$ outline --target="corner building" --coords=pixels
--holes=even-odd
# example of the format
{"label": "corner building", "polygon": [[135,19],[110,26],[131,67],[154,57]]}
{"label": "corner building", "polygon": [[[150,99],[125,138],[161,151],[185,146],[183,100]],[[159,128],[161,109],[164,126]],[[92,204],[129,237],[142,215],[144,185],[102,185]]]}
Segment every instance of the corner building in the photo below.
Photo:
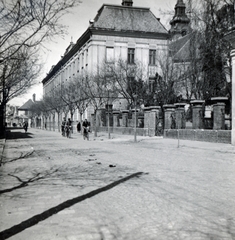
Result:
{"label": "corner building", "polygon": [[[97,14],[93,20],[90,20],[90,25],[81,37],[77,40],[75,44],[71,42],[64,55],[57,64],[53,66],[48,74],[43,80],[43,90],[44,96],[50,96],[55,89],[60,87],[72,79],[80,74],[89,73],[93,74],[97,71],[97,67],[104,61],[108,62],[111,59],[117,60],[121,58],[131,64],[135,61],[141,62],[147,77],[146,81],[151,81],[160,70],[157,59],[160,51],[167,51],[168,45],[169,34],[158,18],[151,12],[149,8],[143,7],[134,7],[132,0],[123,0],[121,5],[111,5],[105,4],[99,9]],[[89,108],[84,117],[89,117],[93,110]],[[75,113],[75,121],[78,120]]]}

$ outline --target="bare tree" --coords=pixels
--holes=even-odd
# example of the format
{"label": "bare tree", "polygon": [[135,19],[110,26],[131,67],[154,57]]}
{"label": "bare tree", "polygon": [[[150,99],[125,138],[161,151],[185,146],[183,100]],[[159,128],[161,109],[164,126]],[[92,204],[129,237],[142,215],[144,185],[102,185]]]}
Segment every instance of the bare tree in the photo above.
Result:
{"label": "bare tree", "polygon": [[60,131],[60,115],[63,109],[64,104],[65,105],[61,98],[61,91],[59,90],[55,90],[52,95],[44,97],[43,101],[44,111],[42,112],[47,112],[49,111],[54,117],[55,119],[55,114],[56,112],[57,116],[58,131]]}
{"label": "bare tree", "polygon": [[82,118],[82,116],[85,111],[86,110],[89,103],[89,100],[87,96],[86,91],[85,78],[82,76],[77,76],[73,81],[72,83],[74,88],[73,88],[76,93],[75,98],[75,102],[74,102],[79,112],[80,116],[80,121]]}
{"label": "bare tree", "polygon": [[0,51],[1,61],[5,61],[10,58],[14,57],[17,52],[23,47],[27,46],[29,48],[36,48],[42,44],[46,41],[50,40],[55,37],[63,35],[66,31],[66,27],[60,21],[61,17],[67,13],[81,2],[80,0],[61,0],[59,1],[53,0],[0,0],[0,23],[1,21],[0,28],[1,32],[0,45]]}
{"label": "bare tree", "polygon": [[114,97],[118,98],[122,98],[126,100],[128,107],[132,106],[135,100],[135,96],[138,95],[138,98],[141,99],[143,98],[143,84],[145,80],[146,82],[147,76],[146,71],[144,71],[144,67],[140,62],[136,61],[135,64],[128,64],[128,62],[122,59],[118,59],[118,60],[112,63],[108,63],[105,65],[105,69],[106,75],[110,80],[111,87],[113,92],[116,96]]}
{"label": "bare tree", "polygon": [[77,107],[75,103],[77,95],[76,86],[74,83],[74,81],[69,81],[69,82],[62,86],[61,89],[61,98],[64,103],[63,105],[65,105],[68,110],[69,111],[71,120],[73,119],[73,116],[75,112],[76,108]]}
{"label": "bare tree", "polygon": [[35,83],[35,81],[39,75],[41,70],[41,65],[39,61],[39,57],[35,50],[28,49],[27,47],[23,47],[16,53],[14,57],[9,58],[8,61],[4,61],[0,66],[0,73],[2,74],[0,78],[0,91],[5,93],[2,99],[2,104],[4,100],[5,104],[10,100],[25,92],[30,86]]}
{"label": "bare tree", "polygon": [[114,100],[114,92],[112,79],[108,77],[106,72],[104,71],[97,71],[99,72],[95,75],[86,75],[84,80],[84,93],[86,97],[86,99],[89,99],[89,103],[93,106],[94,110],[94,135],[97,136],[96,121],[97,114],[97,110],[103,107],[107,104],[108,104]]}
{"label": "bare tree", "polygon": [[[38,56],[35,54],[44,43],[50,41],[54,38],[65,34],[66,28],[60,21],[61,17],[67,13],[74,7],[80,3],[80,0],[59,0],[61,1],[51,0],[0,0],[0,30],[1,34],[0,39],[0,91],[1,95],[0,114],[0,123],[1,133],[4,133],[5,111],[6,103],[11,99],[25,92],[31,85],[39,74],[39,68]],[[29,71],[30,67],[32,71]]]}

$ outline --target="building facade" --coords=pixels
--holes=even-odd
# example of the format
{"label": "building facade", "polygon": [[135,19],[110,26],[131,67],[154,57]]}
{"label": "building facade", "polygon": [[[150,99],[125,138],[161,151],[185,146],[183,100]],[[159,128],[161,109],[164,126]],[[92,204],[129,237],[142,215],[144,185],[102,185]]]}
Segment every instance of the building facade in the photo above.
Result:
{"label": "building facade", "polygon": [[[56,89],[59,89],[68,82],[80,75],[88,74],[95,74],[101,63],[121,59],[132,65],[135,61],[140,61],[147,76],[145,80],[147,81],[161,71],[157,59],[162,51],[167,51],[168,48],[169,34],[158,18],[151,12],[149,8],[141,7],[134,7],[132,1],[128,0],[123,0],[121,5],[109,5],[105,4],[99,9],[97,14],[93,20],[90,20],[89,26],[82,36],[74,43],[71,42],[64,55],[57,64],[53,66],[48,74],[43,80],[43,90],[44,96],[51,96]],[[89,117],[93,110],[88,108],[88,112],[85,113],[84,118]],[[75,113],[73,121],[77,121],[79,115]]]}

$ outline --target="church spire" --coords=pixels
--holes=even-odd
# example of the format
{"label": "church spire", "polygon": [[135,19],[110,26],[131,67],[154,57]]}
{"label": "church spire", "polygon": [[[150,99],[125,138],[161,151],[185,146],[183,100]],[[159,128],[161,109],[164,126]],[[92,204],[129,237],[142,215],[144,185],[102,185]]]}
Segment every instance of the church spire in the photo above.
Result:
{"label": "church spire", "polygon": [[183,1],[184,0],[177,0],[177,2],[175,6],[175,13],[173,18],[170,22],[171,27],[170,31],[169,31],[172,36],[172,39],[176,39],[187,34],[188,34],[191,29],[189,25],[190,21],[190,20],[186,14],[185,9],[186,11],[186,7]]}

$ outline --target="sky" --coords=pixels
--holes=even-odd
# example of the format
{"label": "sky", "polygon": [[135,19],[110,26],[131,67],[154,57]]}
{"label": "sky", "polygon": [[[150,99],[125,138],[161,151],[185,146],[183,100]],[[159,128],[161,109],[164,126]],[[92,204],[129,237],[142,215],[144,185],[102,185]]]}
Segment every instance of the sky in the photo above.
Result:
{"label": "sky", "polygon": [[[37,82],[39,82],[35,86],[28,90],[27,93],[21,96],[10,101],[11,105],[21,106],[27,101],[32,98],[32,96],[35,92],[36,96],[36,100],[41,100],[43,92],[43,87],[41,82],[48,72],[49,72],[52,65],[56,65],[59,60],[72,40],[75,43],[80,36],[84,33],[89,26],[89,20],[94,19],[98,11],[102,6],[104,4],[110,4],[121,5],[122,0],[82,0],[82,2],[79,6],[72,10],[70,14],[64,16],[62,20],[63,24],[67,25],[67,35],[63,38],[58,38],[47,44],[46,45],[47,49],[42,50],[42,60],[44,64],[44,68],[40,77]],[[169,22],[172,18],[173,15],[169,15],[163,14],[169,12],[174,13],[174,7],[178,0],[133,0],[133,6],[138,7],[145,7],[149,8],[155,16],[161,19],[160,22],[169,30]]]}

